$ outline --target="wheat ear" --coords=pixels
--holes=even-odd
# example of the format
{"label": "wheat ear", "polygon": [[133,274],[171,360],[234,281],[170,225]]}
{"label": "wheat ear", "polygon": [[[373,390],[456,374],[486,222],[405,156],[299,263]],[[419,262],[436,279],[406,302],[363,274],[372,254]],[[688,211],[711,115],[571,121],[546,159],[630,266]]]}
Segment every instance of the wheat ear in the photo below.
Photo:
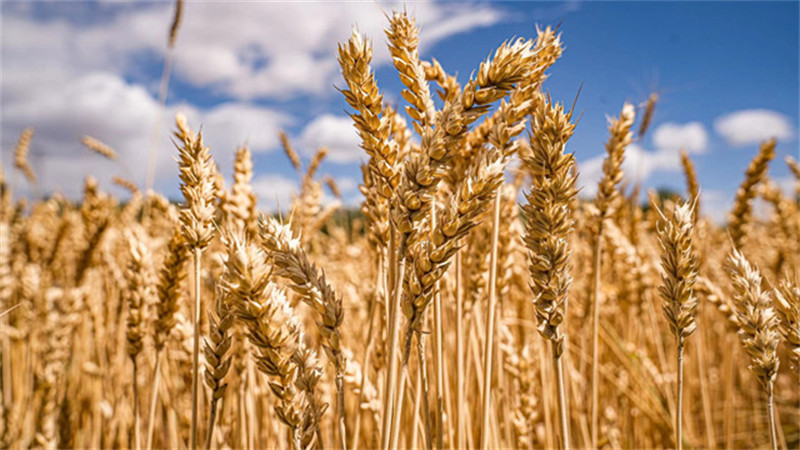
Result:
{"label": "wheat ear", "polygon": [[336,371],[335,379],[337,392],[338,427],[342,449],[346,450],[346,424],[344,396],[344,378],[346,363],[342,349],[340,329],[344,318],[344,312],[341,299],[327,281],[323,272],[309,261],[298,240],[292,235],[290,226],[280,224],[274,219],[268,219],[262,216],[260,220],[260,234],[261,240],[276,268],[276,274],[289,280],[291,289],[297,293],[303,301],[319,314],[320,320],[317,324],[324,348]]}
{"label": "wheat ear", "polygon": [[84,136],[81,141],[81,143],[93,152],[98,154],[108,159],[112,160],[116,160],[118,157],[116,152],[111,147],[97,139],[89,136]]}
{"label": "wheat ear", "polygon": [[214,167],[208,147],[204,146],[201,134],[195,135],[188,127],[185,117],[178,115],[176,121],[178,130],[175,135],[180,141],[178,162],[180,171],[181,184],[180,188],[185,200],[185,205],[180,212],[180,220],[187,247],[192,251],[194,267],[193,352],[192,411],[190,442],[190,448],[197,449],[198,394],[200,325],[201,305],[201,263],[202,251],[211,241],[213,237],[214,195]]}
{"label": "wheat ear", "polygon": [[798,285],[797,280],[791,281],[788,278],[781,281],[781,282],[774,292],[776,308],[780,319],[779,328],[785,340],[784,341],[791,352],[791,362],[798,373],[798,382],[800,382],[800,285]]}
{"label": "wheat ear", "polygon": [[233,325],[234,317],[230,309],[227,293],[222,289],[218,289],[214,307],[214,313],[209,315],[209,337],[205,340],[204,353],[206,360],[206,369],[204,373],[206,386],[211,390],[210,409],[205,449],[210,450],[219,401],[224,397],[228,385],[222,382],[231,367],[231,356],[227,355],[232,343],[231,329]]}
{"label": "wheat ear", "polygon": [[745,178],[737,191],[733,209],[729,214],[728,231],[731,237],[734,248],[741,249],[748,232],[748,228],[751,222],[752,208],[752,203],[758,192],[756,188],[759,183],[765,178],[769,163],[773,158],[775,154],[776,141],[772,139],[763,143],[755,157],[753,158],[745,172]]}
{"label": "wheat ear", "polygon": [[35,131],[31,126],[23,130],[20,135],[14,153],[14,166],[24,174],[29,183],[34,184],[36,183],[36,177],[28,161],[28,156],[30,149],[30,143]]}
{"label": "wheat ear", "polygon": [[595,205],[598,211],[597,224],[597,232],[593,255],[594,259],[593,271],[594,279],[593,299],[592,342],[591,427],[591,448],[597,448],[599,407],[598,399],[599,335],[599,324],[601,296],[602,254],[603,228],[605,220],[614,213],[620,200],[620,194],[618,188],[623,176],[622,167],[625,149],[632,141],[632,135],[631,128],[635,119],[635,110],[632,104],[625,103],[618,119],[610,120],[609,131],[610,137],[605,146],[607,154],[602,166],[603,175],[598,185],[598,190]]}
{"label": "wheat ear", "polygon": [[686,150],[681,150],[680,156],[686,182],[687,189],[689,197],[688,196],[689,201],[694,203],[692,219],[693,224],[697,224],[697,220],[700,215],[700,189],[696,171],[693,163]]}
{"label": "wheat ear", "polygon": [[158,301],[156,305],[156,317],[153,324],[153,339],[156,352],[156,360],[153,372],[153,386],[150,405],[146,449],[151,450],[152,448],[156,409],[159,394],[161,354],[169,334],[177,322],[175,315],[180,308],[180,301],[182,297],[182,289],[187,276],[185,264],[190,256],[179,226],[175,226],[170,240],[168,244],[166,257],[161,268],[156,286]]}
{"label": "wheat ear", "polygon": [[780,339],[778,318],[773,307],[770,291],[762,289],[762,278],[758,269],[749,262],[740,251],[734,248],[728,258],[726,268],[729,273],[734,290],[734,302],[739,325],[738,335],[745,350],[751,359],[750,369],[755,375],[766,392],[772,450],[777,450],[777,444],[773,401],[774,393],[774,382],[777,376],[779,364],[777,349]]}
{"label": "wheat ear", "polygon": [[662,249],[661,264],[663,269],[662,282],[659,291],[665,302],[663,308],[671,330],[677,341],[677,408],[675,420],[675,440],[678,450],[683,449],[682,430],[683,367],[684,341],[696,329],[695,312],[698,303],[693,289],[697,278],[698,268],[698,259],[692,243],[693,221],[693,203],[688,202],[676,206],[668,218],[659,210],[661,223],[658,229],[659,241]]}
{"label": "wheat ear", "polygon": [[426,78],[425,70],[419,58],[418,50],[419,42],[419,29],[415,24],[414,19],[404,12],[395,12],[390,20],[390,25],[386,32],[393,63],[399,74],[401,82],[407,87],[402,92],[402,96],[410,105],[406,107],[406,112],[415,121],[414,126],[421,136],[423,129],[433,123],[435,110],[434,105]]}
{"label": "wheat ear", "polygon": [[562,325],[566,317],[566,304],[568,289],[571,282],[569,256],[570,252],[569,239],[573,225],[571,202],[577,194],[574,156],[565,152],[565,144],[574,132],[571,112],[565,112],[562,105],[547,102],[540,103],[533,117],[532,127],[535,131],[530,138],[531,157],[522,160],[532,177],[532,185],[522,209],[527,220],[524,241],[529,253],[529,269],[537,329],[542,336],[551,342],[556,374],[562,448],[570,448],[570,438],[562,359],[565,346],[565,336]]}
{"label": "wheat ear", "polygon": [[[254,356],[258,369],[270,378],[270,389],[276,399],[274,406],[278,419],[290,429],[292,446],[296,450],[308,448],[319,429],[319,417],[322,407],[316,403],[313,393],[313,385],[308,384],[318,371],[314,366],[301,371],[298,362],[309,362],[309,356],[302,343],[302,329],[291,308],[283,291],[269,281],[269,272],[264,253],[254,245],[245,243],[241,237],[233,234],[226,236],[227,254],[221,284],[230,296],[231,306],[237,319],[247,328],[249,341],[255,349]],[[300,350],[307,354],[298,360],[295,354]]]}
{"label": "wheat ear", "polygon": [[339,45],[338,60],[348,89],[341,91],[347,102],[356,112],[350,114],[361,141],[361,146],[369,157],[367,164],[363,166],[363,182],[361,190],[365,197],[362,210],[367,220],[369,235],[376,247],[385,248],[389,240],[389,206],[395,189],[400,181],[402,162],[399,153],[399,145],[391,139],[397,116],[393,110],[385,107],[370,65],[372,58],[372,47],[369,41],[355,31],[347,43]]}
{"label": "wheat ear", "polygon": [[150,258],[149,251],[144,243],[144,239],[137,233],[129,230],[126,235],[130,260],[127,267],[126,276],[128,284],[125,294],[128,310],[126,337],[127,341],[127,350],[133,365],[133,370],[134,434],[134,442],[135,448],[141,448],[140,429],[140,407],[137,377],[138,373],[137,356],[142,351],[144,334],[143,325],[144,319],[143,315],[145,306],[149,303],[153,288],[150,270]]}

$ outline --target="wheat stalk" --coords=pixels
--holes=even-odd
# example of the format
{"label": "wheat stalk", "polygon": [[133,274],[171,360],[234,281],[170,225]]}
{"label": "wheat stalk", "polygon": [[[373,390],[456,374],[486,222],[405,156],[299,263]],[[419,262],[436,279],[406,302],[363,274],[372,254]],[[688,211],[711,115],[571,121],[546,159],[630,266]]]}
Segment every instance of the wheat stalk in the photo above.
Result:
{"label": "wheat stalk", "polygon": [[770,291],[762,289],[762,278],[757,268],[750,263],[739,250],[734,248],[728,258],[726,267],[734,289],[734,300],[739,327],[738,334],[744,348],[751,360],[750,368],[767,394],[767,406],[770,424],[770,433],[773,450],[777,450],[777,445],[773,401],[774,382],[777,376],[779,364],[777,349],[780,339],[778,318],[773,307]]}
{"label": "wheat stalk", "polygon": [[677,368],[678,372],[677,389],[677,408],[675,420],[675,442],[679,450],[683,449],[682,426],[683,372],[683,359],[685,339],[695,331],[697,325],[695,319],[697,303],[693,288],[697,278],[698,260],[692,242],[693,221],[695,204],[687,202],[676,206],[668,217],[658,210],[662,220],[658,230],[659,240],[662,250],[661,263],[663,271],[662,278],[662,285],[658,290],[665,301],[664,310],[670,329],[677,340]]}
{"label": "wheat stalk", "polygon": [[[236,316],[248,330],[248,339],[255,348],[254,356],[258,369],[271,379],[270,388],[277,401],[274,407],[279,420],[287,426],[291,432],[292,446],[295,450],[306,448],[314,436],[318,427],[318,407],[312,395],[303,395],[298,381],[309,376],[301,372],[294,356],[302,348],[302,328],[289,305],[284,293],[269,281],[269,273],[264,253],[252,244],[248,244],[234,234],[227,236],[227,251],[225,269],[221,281],[224,288],[231,297],[232,308]],[[300,362],[307,360],[301,357]]]}
{"label": "wheat stalk", "polygon": [[160,270],[156,288],[158,300],[156,307],[156,317],[153,323],[153,340],[156,353],[153,374],[153,386],[150,405],[146,449],[152,449],[156,407],[158,399],[161,375],[161,353],[165,345],[167,338],[177,322],[175,315],[180,308],[180,301],[182,297],[182,288],[186,280],[187,274],[185,268],[189,253],[184,241],[184,237],[179,227],[175,226],[168,244],[166,257]]}
{"label": "wheat stalk", "polygon": [[126,273],[128,284],[125,294],[128,309],[127,328],[126,333],[128,354],[131,359],[133,367],[134,437],[135,448],[141,448],[140,429],[140,408],[137,371],[138,367],[137,357],[142,350],[144,333],[143,326],[145,305],[149,304],[153,288],[150,270],[150,255],[140,231],[134,231],[129,229],[126,236],[130,258]]}
{"label": "wheat stalk", "polygon": [[181,142],[179,149],[180,188],[186,202],[180,213],[181,228],[188,247],[192,252],[194,265],[193,354],[192,409],[192,421],[190,439],[190,448],[197,448],[198,392],[201,295],[201,258],[203,249],[209,244],[213,237],[214,193],[214,167],[208,147],[204,146],[201,134],[196,135],[188,128],[185,117],[179,114],[176,118],[177,131],[175,135]]}
{"label": "wheat stalk", "polygon": [[346,418],[345,414],[344,379],[346,364],[342,350],[340,328],[345,316],[341,298],[327,282],[324,273],[309,261],[298,240],[292,234],[289,226],[279,224],[275,219],[266,219],[263,215],[260,221],[260,234],[261,240],[277,269],[276,274],[291,281],[290,287],[298,294],[303,301],[319,314],[321,320],[317,323],[323,346],[336,371],[337,406],[339,421],[340,444],[346,450]]}
{"label": "wheat stalk", "polygon": [[565,347],[565,337],[562,325],[566,316],[567,291],[571,282],[569,258],[569,238],[573,225],[570,203],[577,194],[573,155],[565,152],[565,144],[575,131],[571,112],[565,112],[562,105],[548,101],[539,103],[533,118],[532,128],[537,131],[530,138],[531,156],[523,160],[525,167],[532,175],[532,185],[522,209],[527,220],[524,241],[529,253],[529,269],[537,329],[542,336],[551,342],[556,373],[562,449],[570,449],[570,436],[567,407],[565,395],[562,357]]}
{"label": "wheat stalk", "polygon": [[611,119],[609,126],[610,137],[605,146],[607,155],[602,164],[603,175],[598,184],[598,190],[594,205],[597,209],[597,231],[594,252],[594,282],[592,312],[593,310],[592,331],[592,373],[591,406],[592,415],[591,426],[591,448],[597,448],[599,407],[598,399],[599,329],[599,315],[601,299],[602,240],[604,221],[616,211],[620,198],[618,186],[623,176],[622,167],[625,149],[632,141],[632,135],[631,128],[635,119],[635,110],[632,104],[625,103],[618,119]]}
{"label": "wheat stalk", "polygon": [[223,382],[231,366],[231,356],[226,356],[232,344],[231,329],[233,325],[234,319],[226,294],[222,289],[218,289],[214,306],[214,313],[209,315],[209,336],[205,341],[203,350],[206,360],[205,383],[211,391],[210,410],[207,434],[205,444],[205,450],[210,449],[214,431],[218,405],[219,401],[225,396],[228,384]]}

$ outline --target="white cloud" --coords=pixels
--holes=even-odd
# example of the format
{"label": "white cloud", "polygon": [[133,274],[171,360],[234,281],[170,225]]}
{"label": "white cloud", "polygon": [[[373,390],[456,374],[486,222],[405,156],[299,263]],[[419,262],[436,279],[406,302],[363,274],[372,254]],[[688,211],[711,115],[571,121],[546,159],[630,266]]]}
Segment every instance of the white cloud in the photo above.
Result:
{"label": "white cloud", "polygon": [[739,147],[758,144],[773,137],[779,140],[791,140],[795,134],[795,130],[788,117],[774,111],[763,109],[738,110],[715,119],[714,129],[730,146]]}
{"label": "white cloud", "polygon": [[465,8],[465,10],[455,14],[445,16],[441,21],[434,21],[430,26],[422,21],[423,30],[425,30],[424,39],[434,42],[444,38],[476,28],[481,27],[490,26],[500,21],[503,15],[501,11],[483,8]]}
{"label": "white cloud", "polygon": [[734,196],[734,192],[729,192],[717,190],[701,190],[700,196],[701,198],[701,216],[708,217],[716,224],[721,225],[727,223],[727,217],[733,202]]}
{"label": "white cloud", "polygon": [[319,147],[326,147],[330,150],[327,157],[332,161],[343,163],[359,161],[365,157],[364,151],[359,146],[360,141],[351,118],[344,116],[336,116],[328,114],[324,114],[309,122],[303,130],[298,142],[302,152],[309,156],[313,155]]}
{"label": "white cloud", "polygon": [[278,135],[279,129],[289,123],[290,119],[281,113],[265,108],[243,103],[229,103],[216,106],[199,117],[200,122],[212,148],[219,147],[227,148],[232,152],[237,146],[246,143],[253,152],[265,152],[275,149],[279,142]]}
{"label": "white cloud", "polygon": [[[105,188],[111,188],[110,179],[117,174],[143,184],[159,110],[157,102],[141,85],[129,84],[114,74],[97,72],[54,86],[45,86],[25,97],[3,102],[3,149],[13,148],[19,132],[28,125],[37,129],[31,144],[31,158],[34,170],[38,172],[42,191],[62,190],[74,199],[81,191],[82,181],[89,173],[97,178]],[[247,140],[254,150],[262,151],[275,147],[277,129],[289,120],[286,116],[266,108],[240,103],[222,105],[204,110],[188,105],[167,108],[162,119],[156,175],[156,186],[172,194],[177,184],[176,150],[170,139],[175,111],[180,110],[187,115],[193,128],[202,125],[205,139],[224,174],[230,175],[235,147]],[[79,143],[82,135],[90,135],[112,146],[119,155],[119,162],[108,161],[90,152]],[[11,167],[12,152],[3,152],[3,167]]]}
{"label": "white cloud", "polygon": [[[644,182],[655,172],[678,172],[681,170],[679,154],[675,149],[658,149],[654,151],[648,151],[636,144],[631,144],[626,150],[622,168],[625,180],[632,183],[638,181]],[[578,164],[579,176],[578,184],[581,188],[581,197],[590,198],[595,196],[597,191],[597,184],[602,176],[602,164],[607,154],[603,153]]]}
{"label": "white cloud", "polygon": [[777,177],[773,179],[776,185],[780,188],[784,195],[790,198],[794,198],[796,194],[797,185],[798,181],[793,175],[789,175],[781,177]]}
{"label": "white cloud", "polygon": [[258,208],[266,212],[274,212],[278,211],[287,212],[291,206],[292,196],[297,194],[297,181],[291,178],[275,174],[269,174],[255,177],[252,182],[253,191],[259,198]]}
{"label": "white cloud", "polygon": [[[3,56],[2,97],[2,148],[12,149],[20,130],[30,125],[38,129],[32,143],[31,159],[40,175],[42,192],[61,189],[74,196],[80,192],[83,176],[93,174],[110,189],[110,176],[118,174],[142,183],[159,110],[155,99],[167,32],[172,15],[173,2],[158,2],[143,4],[74,5],[67,8],[52,3],[37,12],[21,3],[4,8],[0,47]],[[162,117],[156,187],[177,194],[175,150],[170,140],[175,110],[184,111],[193,127],[203,126],[204,136],[223,173],[230,176],[234,148],[246,141],[254,152],[263,152],[277,147],[276,129],[292,124],[293,117],[253,103],[249,99],[278,99],[299,95],[336,95],[331,87],[340,77],[336,60],[336,42],[347,40],[354,24],[375,43],[374,65],[391,63],[384,41],[385,11],[404,8],[401,3],[235,3],[193,2],[186,4],[177,43],[173,76],[196,88],[217,93],[233,100],[221,105],[199,107],[186,102],[167,108]],[[409,8],[422,26],[421,43],[423,50],[449,36],[498,22],[502,16],[493,5],[417,4]],[[302,143],[310,153],[320,144],[331,147],[331,161],[356,162],[362,154],[349,119],[330,115],[321,117],[304,128]],[[117,164],[91,154],[78,143],[83,134],[94,136],[115,148],[121,157]],[[4,167],[10,167],[10,151],[3,152]]]}
{"label": "white cloud", "polygon": [[[337,42],[348,40],[352,27],[356,26],[374,42],[374,64],[379,65],[391,62],[382,31],[387,23],[384,13],[405,7],[399,2],[378,4],[366,2],[241,2],[233,4],[217,2],[194,2],[186,4],[176,46],[175,76],[196,86],[211,89],[225,95],[247,100],[258,98],[286,98],[293,95],[330,93],[330,86],[340,78],[336,55]],[[34,86],[47,79],[58,79],[86,70],[103,70],[141,77],[141,56],[163,56],[173,6],[170,1],[127,8],[122,5],[103,7],[102,22],[87,20],[47,19],[34,19],[26,8],[11,8],[3,18],[4,86]],[[503,17],[492,5],[472,4],[467,8],[460,4],[420,3],[410,8],[422,26],[420,40],[423,50],[450,36],[496,23]]]}
{"label": "white cloud", "polygon": [[335,177],[335,181],[339,189],[343,193],[347,193],[357,191],[361,181],[356,179],[352,177]]}
{"label": "white cloud", "polygon": [[699,122],[690,122],[685,124],[671,123],[665,123],[658,126],[653,133],[653,141],[656,148],[676,150],[685,149],[691,153],[702,153],[707,149],[708,137],[704,126]]}

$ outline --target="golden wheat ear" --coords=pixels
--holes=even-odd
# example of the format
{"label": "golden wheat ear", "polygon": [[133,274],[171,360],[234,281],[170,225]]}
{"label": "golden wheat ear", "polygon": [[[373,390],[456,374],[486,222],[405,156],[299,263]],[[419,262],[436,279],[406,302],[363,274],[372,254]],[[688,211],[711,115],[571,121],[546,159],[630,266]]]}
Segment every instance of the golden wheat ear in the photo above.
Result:
{"label": "golden wheat ear", "polygon": [[762,278],[758,268],[750,263],[740,251],[734,248],[728,257],[726,266],[734,292],[734,302],[739,324],[738,334],[742,345],[749,356],[751,363],[749,367],[756,377],[767,395],[767,406],[770,423],[770,432],[773,449],[777,449],[777,443],[774,413],[774,385],[780,363],[777,352],[780,338],[778,317],[773,307],[771,292],[762,288]]}

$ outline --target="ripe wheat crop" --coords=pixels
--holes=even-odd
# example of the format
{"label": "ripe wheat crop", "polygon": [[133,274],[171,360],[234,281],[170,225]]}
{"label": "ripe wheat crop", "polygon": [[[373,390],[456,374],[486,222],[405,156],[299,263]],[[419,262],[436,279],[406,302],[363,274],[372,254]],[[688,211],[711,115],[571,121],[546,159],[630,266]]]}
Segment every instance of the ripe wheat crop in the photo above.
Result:
{"label": "ripe wheat crop", "polygon": [[[250,149],[236,149],[232,186],[226,187],[199,127],[179,114],[174,129],[176,172],[183,198],[174,202],[123,177],[114,180],[131,194],[125,200],[111,196],[90,176],[77,202],[56,193],[46,198],[14,197],[14,182],[37,183],[27,152],[36,137],[31,127],[21,131],[12,169],[25,177],[0,176],[0,416],[0,448],[342,449],[393,448],[799,448],[800,433],[800,204],[768,178],[777,142],[765,141],[743,173],[727,225],[715,224],[701,210],[702,184],[686,151],[679,156],[686,176],[686,194],[640,196],[639,187],[626,185],[623,164],[627,150],[657,118],[655,93],[640,108],[626,102],[610,121],[601,178],[594,199],[579,196],[579,168],[569,142],[580,121],[568,102],[551,98],[542,85],[564,50],[561,35],[551,27],[537,28],[535,36],[501,42],[462,84],[436,60],[424,60],[419,53],[419,27],[408,13],[388,14],[385,38],[402,88],[400,105],[389,105],[371,66],[375,41],[357,31],[340,43],[337,54],[342,76],[339,86],[364,152],[361,211],[344,212],[340,202],[322,205],[324,187],[340,198],[336,180],[318,171],[328,151],[322,148],[307,164],[284,133],[279,138],[300,182],[287,215],[279,218],[257,208]],[[119,161],[112,147],[86,136],[82,142],[92,152]],[[788,162],[800,194],[800,170],[791,158]],[[178,33],[178,19],[170,35],[170,49]],[[766,214],[757,213],[754,202],[764,202]]]}

